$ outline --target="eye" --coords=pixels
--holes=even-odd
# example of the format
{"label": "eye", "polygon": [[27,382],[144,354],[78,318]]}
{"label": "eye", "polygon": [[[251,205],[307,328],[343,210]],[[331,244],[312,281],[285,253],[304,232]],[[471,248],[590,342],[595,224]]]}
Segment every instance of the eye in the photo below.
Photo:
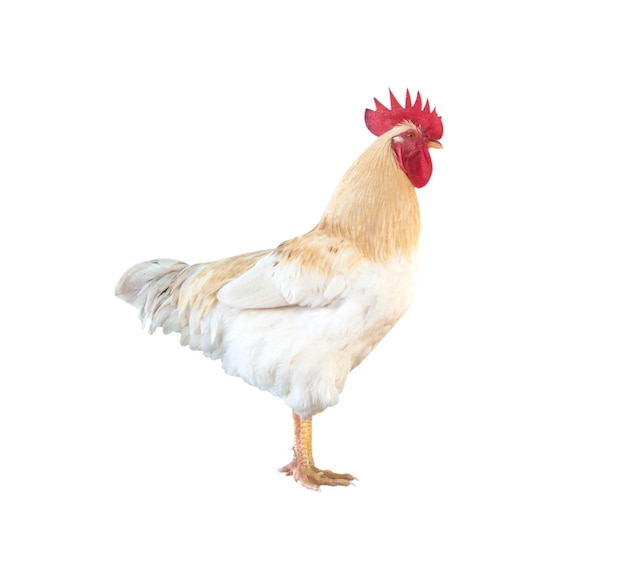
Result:
{"label": "eye", "polygon": [[416,138],[415,137],[415,133],[412,131],[410,131],[406,133],[406,137],[410,139]]}

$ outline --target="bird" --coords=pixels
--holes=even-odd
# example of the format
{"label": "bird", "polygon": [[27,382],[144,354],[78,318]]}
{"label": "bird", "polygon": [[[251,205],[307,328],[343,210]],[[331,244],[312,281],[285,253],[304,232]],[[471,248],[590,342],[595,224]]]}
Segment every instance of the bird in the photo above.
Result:
{"label": "bird", "polygon": [[313,459],[312,417],[337,404],[348,375],[369,354],[409,308],[415,286],[420,225],[420,213],[416,190],[427,185],[433,171],[430,149],[442,148],[443,123],[435,108],[418,93],[413,101],[408,88],[403,106],[389,89],[389,107],[374,98],[374,109],[365,109],[365,125],[377,137],[342,176],[317,225],[306,233],[280,243],[276,248],[261,250],[211,262],[190,264],[171,259],[153,259],[135,265],[125,272],[114,289],[117,296],[137,308],[143,327],[148,323],[151,335],[158,327],[166,334],[178,332],[181,344],[202,352],[211,359],[219,359],[225,372],[278,397],[291,409],[293,420],[293,459],[278,470],[310,490],[320,490],[320,486],[346,486],[354,483],[355,476],[317,468]]}

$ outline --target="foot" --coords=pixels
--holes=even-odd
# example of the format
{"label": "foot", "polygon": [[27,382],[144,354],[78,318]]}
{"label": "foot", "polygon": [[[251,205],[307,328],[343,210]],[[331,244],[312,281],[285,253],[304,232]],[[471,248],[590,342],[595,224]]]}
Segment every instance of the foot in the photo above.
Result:
{"label": "foot", "polygon": [[303,486],[312,490],[319,490],[321,485],[334,486],[347,486],[351,484],[355,477],[349,474],[339,474],[331,471],[318,469],[317,467],[303,463],[299,463],[297,458],[294,457],[293,461],[278,470],[288,476],[293,476],[294,480]]}
{"label": "foot", "polygon": [[302,418],[293,411],[294,429],[294,457],[291,463],[283,467],[279,471],[293,477],[295,481],[312,490],[319,490],[321,485],[334,486],[348,486],[356,478],[349,474],[339,474],[331,471],[318,469],[314,463],[312,452],[312,418]]}

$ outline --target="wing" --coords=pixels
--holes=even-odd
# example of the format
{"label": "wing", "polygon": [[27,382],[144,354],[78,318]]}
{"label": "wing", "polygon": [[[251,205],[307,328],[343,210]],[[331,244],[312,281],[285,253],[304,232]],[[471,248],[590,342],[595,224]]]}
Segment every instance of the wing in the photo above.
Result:
{"label": "wing", "polygon": [[350,242],[342,238],[327,235],[319,231],[313,231],[307,234],[281,244],[278,248],[261,259],[251,268],[221,288],[217,293],[217,298],[220,302],[229,306],[244,309],[264,309],[298,305],[315,308],[328,305],[344,296],[349,283],[350,271],[363,260],[362,256]]}

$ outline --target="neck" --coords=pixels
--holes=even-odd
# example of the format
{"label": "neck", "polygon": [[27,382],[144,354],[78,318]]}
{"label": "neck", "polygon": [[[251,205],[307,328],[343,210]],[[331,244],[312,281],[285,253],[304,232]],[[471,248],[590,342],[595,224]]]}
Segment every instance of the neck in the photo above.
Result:
{"label": "neck", "polygon": [[346,173],[340,182],[316,228],[351,240],[364,256],[375,261],[386,261],[395,257],[411,257],[417,248],[420,226],[419,208],[414,187],[399,166],[390,142],[396,130],[392,130],[379,138],[362,154]]}

